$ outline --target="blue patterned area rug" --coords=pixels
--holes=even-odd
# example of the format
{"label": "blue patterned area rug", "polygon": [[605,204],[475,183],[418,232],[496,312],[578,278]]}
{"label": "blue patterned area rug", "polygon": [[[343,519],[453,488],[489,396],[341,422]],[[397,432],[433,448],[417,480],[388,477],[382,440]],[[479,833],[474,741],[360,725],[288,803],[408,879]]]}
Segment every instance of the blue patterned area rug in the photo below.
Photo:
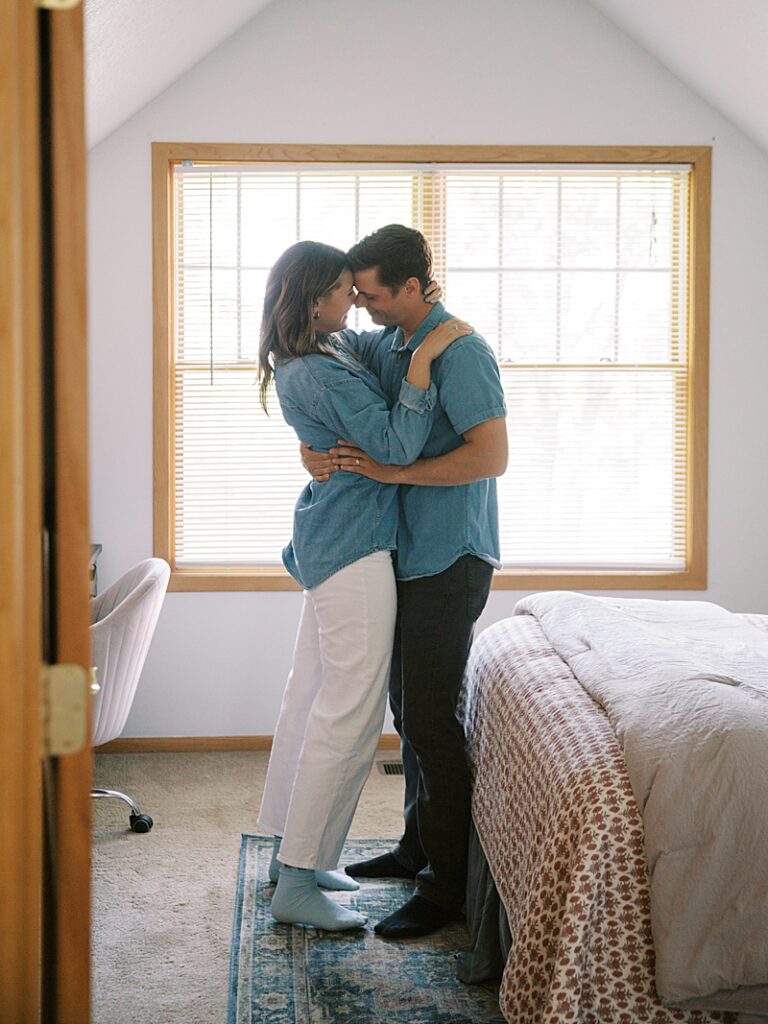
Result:
{"label": "blue patterned area rug", "polygon": [[[456,977],[456,955],[468,946],[468,935],[463,923],[456,923],[424,938],[386,941],[373,934],[373,924],[399,907],[412,892],[413,882],[394,879],[363,881],[360,891],[334,894],[334,899],[368,915],[369,923],[363,931],[337,932],[279,924],[271,917],[270,904],[273,888],[267,875],[272,849],[272,837],[244,835],[241,849],[232,944],[228,1024],[503,1024],[494,987],[462,984]],[[342,863],[350,863],[386,852],[394,845],[390,839],[348,840]]]}

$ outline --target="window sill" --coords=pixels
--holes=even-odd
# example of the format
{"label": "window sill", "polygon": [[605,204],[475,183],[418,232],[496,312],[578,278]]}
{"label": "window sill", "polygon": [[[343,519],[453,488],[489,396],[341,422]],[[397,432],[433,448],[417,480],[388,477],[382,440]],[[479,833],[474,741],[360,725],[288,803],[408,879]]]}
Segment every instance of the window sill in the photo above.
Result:
{"label": "window sill", "polygon": [[168,590],[181,592],[250,591],[299,591],[303,588],[284,570],[274,566],[267,569],[250,568],[246,569],[172,569]]}
{"label": "window sill", "polygon": [[[492,589],[521,591],[566,590],[705,590],[707,586],[706,571],[660,572],[655,571],[630,573],[601,571],[593,574],[564,573],[555,571],[503,571],[495,572]],[[172,572],[168,590],[178,592],[255,591],[301,591],[300,587],[286,571],[275,567],[268,569],[210,569],[177,569]]]}
{"label": "window sill", "polygon": [[700,571],[690,569],[683,571],[649,571],[643,572],[603,571],[592,573],[581,573],[550,571],[500,571],[495,574],[493,584],[494,590],[520,590],[528,592],[550,590],[704,590],[707,586],[706,570]]}

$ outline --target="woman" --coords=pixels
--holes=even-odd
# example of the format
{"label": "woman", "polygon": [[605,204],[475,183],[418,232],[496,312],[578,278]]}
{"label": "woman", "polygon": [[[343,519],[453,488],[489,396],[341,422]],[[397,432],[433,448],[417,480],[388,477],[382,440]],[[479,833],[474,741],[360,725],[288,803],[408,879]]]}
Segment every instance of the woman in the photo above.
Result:
{"label": "woman", "polygon": [[[318,888],[356,889],[359,885],[335,869],[374,754],[383,722],[396,612],[396,592],[390,551],[396,547],[397,488],[350,474],[334,474],[329,484],[305,486],[296,503],[292,539],[282,555],[286,569],[306,589],[293,662],[277,724],[258,825],[276,836],[270,878],[277,882],[271,910],[278,921],[338,930],[361,927],[367,918],[334,902]],[[355,300],[353,277],[342,251],[316,242],[300,242],[286,250],[271,270],[266,287],[259,356],[262,404],[274,379],[283,415],[303,443],[326,451],[341,437],[348,437],[383,461],[407,465],[419,455],[431,428],[436,392],[430,378],[431,362],[471,327],[453,319],[438,326],[413,353],[399,399],[391,411],[377,379],[334,334],[346,326],[347,313]]]}

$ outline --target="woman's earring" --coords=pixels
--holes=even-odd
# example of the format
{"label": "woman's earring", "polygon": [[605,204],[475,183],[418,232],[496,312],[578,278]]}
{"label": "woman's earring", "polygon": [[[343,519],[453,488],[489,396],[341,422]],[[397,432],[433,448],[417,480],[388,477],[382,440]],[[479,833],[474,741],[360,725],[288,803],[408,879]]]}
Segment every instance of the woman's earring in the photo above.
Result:
{"label": "woman's earring", "polygon": [[313,313],[313,319],[316,320],[320,318],[320,316],[319,311],[317,311]]}

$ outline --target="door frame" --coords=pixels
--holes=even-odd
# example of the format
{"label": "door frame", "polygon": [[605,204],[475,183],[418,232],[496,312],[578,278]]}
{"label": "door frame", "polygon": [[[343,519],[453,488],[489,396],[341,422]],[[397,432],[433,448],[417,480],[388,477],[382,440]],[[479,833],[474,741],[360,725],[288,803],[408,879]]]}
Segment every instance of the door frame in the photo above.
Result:
{"label": "door frame", "polygon": [[[55,610],[56,661],[90,667],[88,440],[86,226],[86,164],[84,94],[83,8],[79,6],[69,10],[40,12],[41,34],[47,21],[49,74],[51,223],[52,249],[50,253],[53,409],[53,473],[55,480],[55,541],[52,548],[54,585],[52,599]],[[89,743],[81,752],[55,759],[55,842],[53,936],[55,955],[52,1005],[55,1024],[80,1024],[90,1019],[91,851],[91,822],[92,752]]]}
{"label": "door frame", "polygon": [[3,1009],[10,1023],[40,1020],[42,916],[42,747],[40,670],[42,659],[41,537],[42,509],[40,204],[38,136],[37,15],[34,5],[17,0],[0,4],[0,249],[0,414],[0,634],[0,805],[3,809],[3,840],[0,844],[0,904],[4,921],[0,933],[0,976],[3,980]]}
{"label": "door frame", "polygon": [[[90,956],[91,750],[45,762],[43,755],[42,684],[44,620],[42,536],[44,524],[52,531],[52,589],[49,602],[54,642],[50,660],[90,666],[88,579],[88,493],[85,228],[85,162],[82,9],[39,12],[33,0],[5,0],[0,6],[0,275],[0,697],[0,802],[4,816],[0,860],[0,963],[4,1024],[83,1024],[90,1019]],[[44,825],[43,774],[53,817],[48,830]],[[45,842],[50,848],[50,885],[43,886]],[[52,410],[46,429],[44,408]],[[44,481],[54,480],[52,496]]]}

